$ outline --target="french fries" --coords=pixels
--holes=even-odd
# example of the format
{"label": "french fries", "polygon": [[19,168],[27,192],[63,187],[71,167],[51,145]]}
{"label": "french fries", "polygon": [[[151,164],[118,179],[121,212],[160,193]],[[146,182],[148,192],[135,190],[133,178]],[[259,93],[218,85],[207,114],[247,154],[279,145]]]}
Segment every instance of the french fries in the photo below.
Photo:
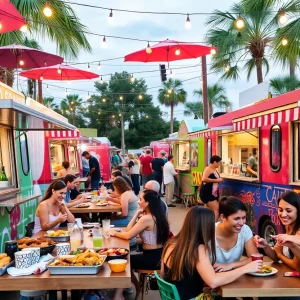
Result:
{"label": "french fries", "polygon": [[263,266],[260,272],[258,273],[264,273],[262,274],[268,273],[272,273],[273,271],[272,267],[271,267],[267,265],[263,265]]}
{"label": "french fries", "polygon": [[54,231],[52,230],[47,232],[47,236],[52,237],[59,237],[68,236],[70,235],[69,231],[61,230]]}
{"label": "french fries", "polygon": [[6,253],[2,253],[4,254],[0,254],[0,268],[4,267],[11,262],[11,258],[9,256],[8,257]]}

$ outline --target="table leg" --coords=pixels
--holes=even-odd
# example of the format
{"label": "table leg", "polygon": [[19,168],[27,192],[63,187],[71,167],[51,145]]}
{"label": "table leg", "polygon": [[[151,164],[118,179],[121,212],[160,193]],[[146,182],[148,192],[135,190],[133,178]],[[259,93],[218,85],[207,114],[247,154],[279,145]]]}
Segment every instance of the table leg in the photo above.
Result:
{"label": "table leg", "polygon": [[49,300],[57,300],[57,291],[55,290],[50,290],[49,293]]}
{"label": "table leg", "polygon": [[98,214],[96,213],[92,213],[92,222],[98,222]]}
{"label": "table leg", "polygon": [[61,290],[62,300],[67,300],[68,298],[67,294],[67,290]]}
{"label": "table leg", "polygon": [[80,300],[80,290],[71,290],[71,299],[74,300]]}

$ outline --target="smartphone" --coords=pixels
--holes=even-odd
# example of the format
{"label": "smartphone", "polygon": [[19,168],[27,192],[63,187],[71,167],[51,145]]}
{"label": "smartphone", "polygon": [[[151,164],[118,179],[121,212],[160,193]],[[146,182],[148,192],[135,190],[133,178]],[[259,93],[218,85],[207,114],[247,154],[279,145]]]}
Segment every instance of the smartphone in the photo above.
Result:
{"label": "smartphone", "polygon": [[285,277],[300,277],[300,272],[284,272],[283,275]]}

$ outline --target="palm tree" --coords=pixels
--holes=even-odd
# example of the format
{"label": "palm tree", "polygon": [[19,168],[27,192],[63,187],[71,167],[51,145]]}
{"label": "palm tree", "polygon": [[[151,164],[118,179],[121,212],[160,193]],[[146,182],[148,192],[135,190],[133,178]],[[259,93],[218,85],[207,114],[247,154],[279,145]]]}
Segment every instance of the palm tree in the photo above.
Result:
{"label": "palm tree", "polygon": [[160,103],[166,106],[170,106],[171,113],[170,122],[170,133],[173,133],[174,113],[174,106],[178,105],[179,103],[183,103],[186,101],[187,93],[182,87],[182,83],[180,80],[171,78],[167,80],[169,81],[163,82],[163,88],[159,89],[158,99]]}
{"label": "palm tree", "polygon": [[[286,63],[287,59],[294,63],[300,52],[299,47],[293,47],[295,51],[289,51],[290,55],[283,60],[284,55],[281,54],[290,50],[290,45],[283,46],[281,43],[284,36],[279,24],[278,20],[281,10],[294,16],[299,13],[296,3],[299,4],[299,0],[291,0],[279,7],[280,1],[270,0],[257,0],[253,1],[243,0],[240,3],[231,5],[230,12],[223,12],[216,9],[207,22],[210,28],[206,36],[207,42],[217,48],[217,53],[213,58],[213,63],[211,68],[214,72],[223,73],[221,79],[229,79],[238,80],[241,69],[247,71],[247,79],[249,79],[253,71],[256,69],[257,83],[263,82],[263,69],[268,73],[270,63],[266,56],[266,52],[275,59],[275,63]],[[239,30],[235,28],[235,22],[240,17],[245,21],[245,27]],[[294,37],[299,44],[300,31],[294,32]]]}
{"label": "palm tree", "polygon": [[55,111],[59,110],[59,106],[54,102],[54,100],[55,102],[54,97],[44,97],[43,100],[43,105],[44,105],[49,108],[53,110],[57,110]]}
{"label": "palm tree", "polygon": [[65,99],[63,99],[61,103],[60,108],[63,114],[66,114],[67,117],[71,117],[72,123],[75,127],[76,125],[76,113],[81,106],[83,101],[79,96],[80,95],[73,94],[69,94],[71,95],[67,95]]}
{"label": "palm tree", "polygon": [[185,105],[184,115],[187,116],[194,116],[194,119],[198,119],[203,117],[203,104],[200,102],[186,102]]}
{"label": "palm tree", "polygon": [[295,76],[285,76],[283,77],[277,77],[270,80],[270,86],[272,93],[277,95],[284,94],[286,93],[300,88],[300,80]]}
{"label": "palm tree", "polygon": [[[208,86],[207,91],[208,99],[209,113],[210,119],[212,116],[214,111],[213,110],[214,107],[222,108],[227,110],[227,109],[232,107],[232,104],[227,97],[225,87],[216,83],[216,84]],[[202,101],[202,89],[198,89],[200,90],[194,90],[194,95],[198,96]]]}

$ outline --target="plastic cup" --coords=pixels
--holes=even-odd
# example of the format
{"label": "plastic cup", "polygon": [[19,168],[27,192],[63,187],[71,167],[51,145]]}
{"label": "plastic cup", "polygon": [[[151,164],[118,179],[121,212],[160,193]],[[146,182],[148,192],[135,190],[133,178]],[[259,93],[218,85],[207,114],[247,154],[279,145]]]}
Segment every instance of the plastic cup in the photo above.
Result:
{"label": "plastic cup", "polygon": [[259,260],[263,261],[263,254],[257,253],[255,253],[251,255],[252,262],[253,261]]}
{"label": "plastic cup", "polygon": [[93,230],[92,228],[93,238],[93,246],[95,249],[99,249],[103,247],[103,238],[102,233],[100,229],[101,228],[94,228]]}
{"label": "plastic cup", "polygon": [[103,236],[105,238],[109,238],[110,236],[109,229],[110,231],[110,219],[105,219],[103,220],[102,220]]}

